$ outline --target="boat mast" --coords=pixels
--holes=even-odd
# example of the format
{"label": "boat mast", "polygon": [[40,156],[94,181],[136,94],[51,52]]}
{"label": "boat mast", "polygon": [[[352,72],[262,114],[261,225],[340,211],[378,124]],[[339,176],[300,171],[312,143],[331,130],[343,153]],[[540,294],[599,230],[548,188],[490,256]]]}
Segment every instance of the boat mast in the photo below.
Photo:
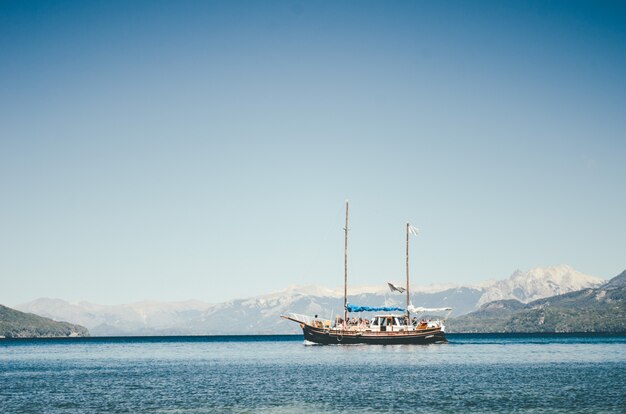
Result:
{"label": "boat mast", "polygon": [[411,318],[410,317],[410,313],[408,309],[408,308],[410,304],[410,293],[409,270],[409,233],[410,225],[407,221],[406,230],[406,297],[407,317]]}
{"label": "boat mast", "polygon": [[344,324],[346,323],[347,317],[347,259],[348,237],[348,200],[346,200],[346,219],[344,231],[345,235],[344,250]]}

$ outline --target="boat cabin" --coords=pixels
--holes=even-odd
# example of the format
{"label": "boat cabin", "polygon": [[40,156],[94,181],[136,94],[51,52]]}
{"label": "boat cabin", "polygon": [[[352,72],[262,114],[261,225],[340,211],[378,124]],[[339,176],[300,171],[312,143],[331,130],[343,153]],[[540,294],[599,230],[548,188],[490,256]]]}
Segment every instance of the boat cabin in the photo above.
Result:
{"label": "boat cabin", "polygon": [[374,331],[398,331],[406,329],[408,326],[408,320],[406,315],[377,315],[373,317],[370,323],[370,328]]}
{"label": "boat cabin", "polygon": [[[441,320],[427,320],[423,319],[418,321],[416,316],[410,319],[404,314],[384,314],[382,315],[377,315],[370,319],[352,317],[345,322],[338,316],[332,329],[337,330],[347,329],[351,331],[374,332],[394,332],[411,331],[436,328],[440,328],[444,325]],[[330,320],[313,319],[309,324],[315,327],[327,329],[330,328]]]}

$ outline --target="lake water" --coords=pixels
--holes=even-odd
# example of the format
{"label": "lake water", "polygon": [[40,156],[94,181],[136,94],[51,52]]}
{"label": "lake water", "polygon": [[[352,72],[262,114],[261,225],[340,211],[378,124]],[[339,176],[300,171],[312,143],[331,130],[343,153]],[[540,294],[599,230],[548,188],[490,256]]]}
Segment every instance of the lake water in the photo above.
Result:
{"label": "lake water", "polygon": [[225,337],[98,338],[53,340],[0,340],[0,413],[201,413],[390,412],[409,413],[432,412],[626,412],[626,336],[574,335],[450,335],[448,344],[417,346],[306,346],[301,336]]}

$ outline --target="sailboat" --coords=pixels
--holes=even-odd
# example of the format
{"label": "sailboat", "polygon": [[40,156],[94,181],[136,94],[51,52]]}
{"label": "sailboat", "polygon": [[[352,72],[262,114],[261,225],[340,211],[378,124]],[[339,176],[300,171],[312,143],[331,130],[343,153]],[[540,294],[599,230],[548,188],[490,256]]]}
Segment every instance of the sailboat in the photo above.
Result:
{"label": "sailboat", "polygon": [[[418,344],[445,343],[445,320],[452,310],[451,308],[426,308],[413,306],[410,301],[409,256],[409,234],[416,234],[416,229],[407,222],[406,229],[406,288],[397,287],[389,282],[389,287],[394,290],[406,293],[406,308],[384,306],[380,307],[360,306],[348,303],[348,218],[349,206],[346,200],[346,216],[344,232],[344,303],[343,318],[338,315],[334,321],[327,319],[292,313],[280,316],[286,319],[299,324],[303,332],[305,340],[317,344],[379,344],[383,345],[402,344]],[[362,318],[363,312],[378,312],[372,317]],[[445,317],[433,320],[430,316],[444,312]],[[350,317],[351,313],[359,313],[359,319],[355,316]]]}

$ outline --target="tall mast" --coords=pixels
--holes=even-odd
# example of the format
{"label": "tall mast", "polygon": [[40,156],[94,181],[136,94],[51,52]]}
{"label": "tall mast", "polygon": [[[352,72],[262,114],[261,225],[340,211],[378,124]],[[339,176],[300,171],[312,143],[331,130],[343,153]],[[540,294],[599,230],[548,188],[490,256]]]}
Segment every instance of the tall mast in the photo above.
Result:
{"label": "tall mast", "polygon": [[410,304],[410,292],[409,269],[409,233],[410,225],[407,221],[406,230],[406,296],[407,316],[411,316],[410,315],[408,308]]}
{"label": "tall mast", "polygon": [[346,221],[344,231],[345,235],[344,254],[344,324],[347,319],[347,259],[348,237],[348,200],[346,200]]}

